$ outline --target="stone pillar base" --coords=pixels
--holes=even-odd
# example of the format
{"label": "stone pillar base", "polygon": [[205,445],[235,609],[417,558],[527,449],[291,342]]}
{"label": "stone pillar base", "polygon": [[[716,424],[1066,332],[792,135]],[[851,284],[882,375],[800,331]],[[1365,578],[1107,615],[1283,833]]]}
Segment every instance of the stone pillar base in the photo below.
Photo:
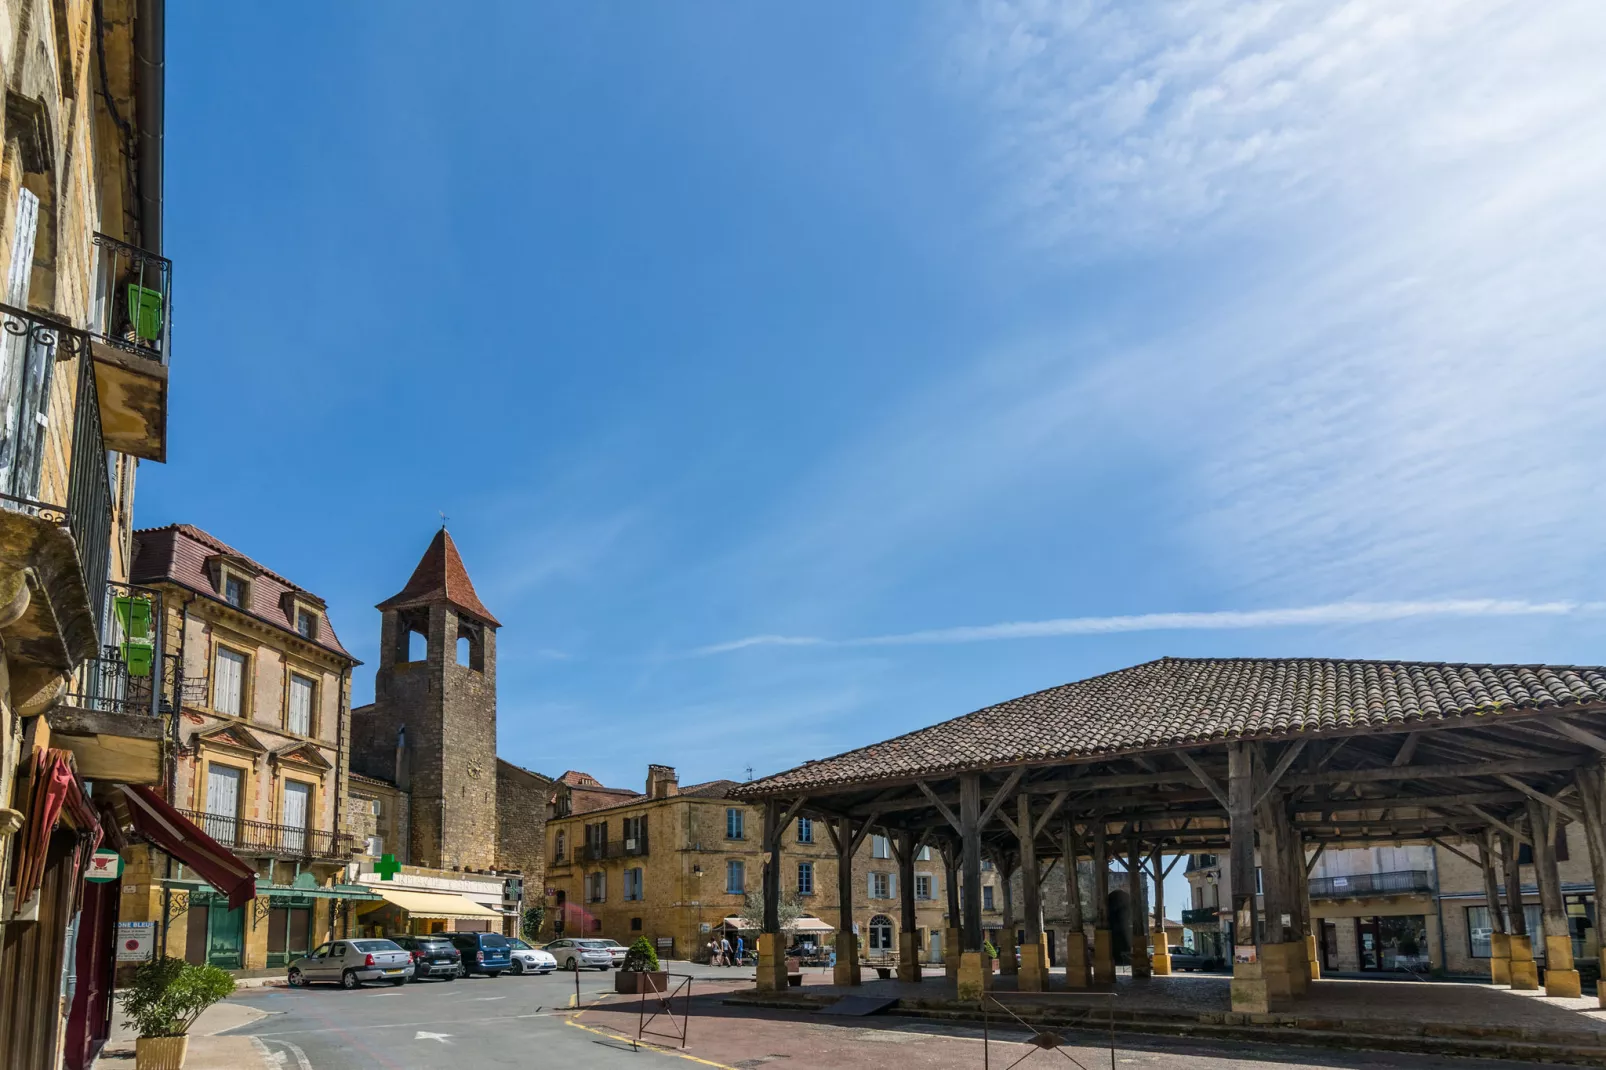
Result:
{"label": "stone pillar base", "polygon": [[961,959],[961,930],[957,928],[949,928],[944,930],[943,941],[943,961],[946,980],[951,982],[957,980]]}
{"label": "stone pillar base", "polygon": [[1268,986],[1263,962],[1249,963],[1235,963],[1231,983],[1231,1010],[1236,1013],[1265,1014],[1271,1012],[1275,1002]]}
{"label": "stone pillar base", "polygon": [[1280,1005],[1286,1005],[1293,995],[1292,980],[1288,966],[1286,953],[1288,945],[1284,943],[1268,944],[1261,944],[1258,949],[1258,964],[1261,968],[1260,975],[1266,986],[1267,997],[1270,1002]]}
{"label": "stone pillar base", "polygon": [[1573,962],[1570,936],[1546,935],[1545,942],[1547,957],[1547,966],[1545,974],[1545,991],[1547,996],[1562,997],[1577,997],[1581,995],[1581,980]]}
{"label": "stone pillar base", "polygon": [[858,941],[855,933],[838,933],[835,938],[836,958],[833,974],[833,983],[838,986],[858,986],[861,982],[858,951]]}
{"label": "stone pillar base", "polygon": [[1093,961],[1093,979],[1095,984],[1113,984],[1115,980],[1115,970],[1113,956],[1112,933],[1107,929],[1094,929]]}
{"label": "stone pillar base", "polygon": [[1088,952],[1085,933],[1078,931],[1067,934],[1066,943],[1066,982],[1068,988],[1086,988],[1090,982]]}
{"label": "stone pillar base", "polygon": [[1511,981],[1510,950],[1510,939],[1508,934],[1496,932],[1491,934],[1491,957],[1490,961],[1491,983],[1497,985],[1509,985]]}
{"label": "stone pillar base", "polygon": [[1047,949],[1041,937],[1037,943],[1022,944],[1019,948],[1020,963],[1018,991],[1044,992],[1049,990],[1049,970]]}
{"label": "stone pillar base", "polygon": [[1158,929],[1154,931],[1152,940],[1155,950],[1151,958],[1152,973],[1156,976],[1166,976],[1171,974],[1171,959],[1166,935],[1163,929]]}
{"label": "stone pillar base", "polygon": [[1282,944],[1284,969],[1289,979],[1290,995],[1295,998],[1302,997],[1308,993],[1310,978],[1306,944],[1302,938]]}
{"label": "stone pillar base", "polygon": [[[1598,1002],[1601,1007],[1606,1008],[1606,981],[1597,981]],[[1601,971],[1597,976],[1606,980],[1606,951],[1603,951],[1598,958],[1598,963]]]}
{"label": "stone pillar base", "polygon": [[997,949],[998,953],[998,970],[1001,975],[1014,976],[1019,972],[1019,961],[1013,939],[1012,927],[1006,927],[1000,934],[1000,945]]}
{"label": "stone pillar base", "polygon": [[980,1001],[992,985],[992,964],[989,956],[982,952],[964,952],[960,957],[959,973],[957,983],[957,999],[962,1000]]}
{"label": "stone pillar base", "polygon": [[1509,935],[1511,957],[1510,966],[1512,990],[1533,991],[1539,989],[1537,967],[1532,956],[1532,945],[1530,936]]}
{"label": "stone pillar base", "polygon": [[1134,939],[1134,946],[1131,952],[1131,972],[1134,979],[1149,979],[1152,975],[1152,959],[1146,947],[1139,946],[1146,941],[1146,936]]}
{"label": "stone pillar base", "polygon": [[904,932],[899,935],[899,961],[896,975],[899,981],[918,982],[923,978],[919,958],[919,950],[918,933]]}
{"label": "stone pillar base", "polygon": [[1305,936],[1306,951],[1309,967],[1309,977],[1312,981],[1321,979],[1321,967],[1317,938],[1314,934]]}
{"label": "stone pillar base", "polygon": [[756,984],[759,991],[785,991],[788,985],[785,951],[780,934],[763,933],[758,938],[758,962]]}

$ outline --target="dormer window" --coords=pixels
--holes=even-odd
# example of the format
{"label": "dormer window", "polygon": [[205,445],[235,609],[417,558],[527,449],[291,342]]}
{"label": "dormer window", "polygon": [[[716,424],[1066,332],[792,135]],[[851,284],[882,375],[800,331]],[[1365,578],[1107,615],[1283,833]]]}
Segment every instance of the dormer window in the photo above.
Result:
{"label": "dormer window", "polygon": [[224,599],[229,604],[241,608],[246,606],[248,591],[247,583],[243,578],[230,574],[225,574],[224,581]]}
{"label": "dormer window", "polygon": [[297,609],[295,625],[297,632],[302,636],[309,639],[314,639],[318,632],[318,619],[316,613],[306,609]]}

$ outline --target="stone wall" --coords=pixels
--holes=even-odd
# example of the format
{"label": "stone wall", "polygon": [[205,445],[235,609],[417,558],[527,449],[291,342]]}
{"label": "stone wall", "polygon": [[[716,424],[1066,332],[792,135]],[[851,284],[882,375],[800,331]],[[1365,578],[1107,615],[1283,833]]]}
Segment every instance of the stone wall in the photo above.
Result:
{"label": "stone wall", "polygon": [[518,869],[525,878],[526,896],[532,903],[540,898],[545,866],[546,823],[554,783],[548,778],[498,758],[496,768],[498,837],[497,842],[497,864],[500,869]]}

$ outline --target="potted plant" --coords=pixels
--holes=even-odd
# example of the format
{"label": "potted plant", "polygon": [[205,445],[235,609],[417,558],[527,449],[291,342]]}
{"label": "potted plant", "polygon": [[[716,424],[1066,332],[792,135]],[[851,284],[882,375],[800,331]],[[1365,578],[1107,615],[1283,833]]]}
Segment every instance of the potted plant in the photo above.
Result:
{"label": "potted plant", "polygon": [[646,937],[637,938],[628,949],[621,968],[615,977],[615,988],[617,993],[630,994],[667,991],[668,972],[659,970],[660,964],[655,950]]}
{"label": "potted plant", "polygon": [[195,965],[180,959],[162,958],[143,964],[134,971],[132,982],[118,997],[125,1015],[138,1034],[136,1042],[136,1070],[181,1070],[187,1053],[188,1031],[203,1011],[233,992],[236,982],[224,969],[210,965]]}
{"label": "potted plant", "polygon": [[983,952],[989,965],[988,968],[990,972],[998,972],[998,949],[989,941],[985,941],[983,947]]}

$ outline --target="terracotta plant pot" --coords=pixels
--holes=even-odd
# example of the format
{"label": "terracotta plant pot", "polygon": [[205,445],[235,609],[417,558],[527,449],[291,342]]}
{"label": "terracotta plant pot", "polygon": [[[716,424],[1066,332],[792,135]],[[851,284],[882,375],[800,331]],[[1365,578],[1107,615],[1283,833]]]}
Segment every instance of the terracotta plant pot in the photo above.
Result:
{"label": "terracotta plant pot", "polygon": [[615,992],[622,994],[662,993],[668,990],[668,971],[621,971],[615,974]]}
{"label": "terracotta plant pot", "polygon": [[187,1054],[188,1036],[139,1038],[136,1041],[136,1070],[182,1070]]}

